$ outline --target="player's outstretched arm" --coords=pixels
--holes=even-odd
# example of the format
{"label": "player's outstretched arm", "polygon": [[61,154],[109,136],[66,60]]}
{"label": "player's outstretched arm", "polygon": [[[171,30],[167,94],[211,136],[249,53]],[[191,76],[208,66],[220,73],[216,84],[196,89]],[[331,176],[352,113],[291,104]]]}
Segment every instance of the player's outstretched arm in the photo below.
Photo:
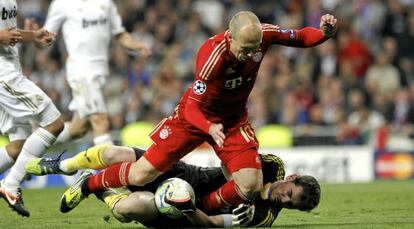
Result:
{"label": "player's outstretched arm", "polygon": [[329,14],[326,14],[321,17],[320,26],[320,30],[312,27],[306,27],[300,30],[297,30],[297,41],[299,42],[299,46],[302,47],[311,47],[319,44],[327,40],[333,36],[334,36],[337,30],[337,20],[334,16]]}
{"label": "player's outstretched arm", "polygon": [[273,38],[273,43],[278,44],[294,47],[300,47],[304,48],[308,47],[312,47],[320,44],[334,36],[338,28],[337,20],[334,16],[329,14],[326,14],[321,17],[320,28],[309,27],[305,27],[301,29],[284,29],[280,30],[270,29],[264,30],[265,32],[270,33]]}
{"label": "player's outstretched arm", "polygon": [[236,208],[232,211],[232,214],[223,214],[219,215],[209,216],[202,211],[198,209],[194,212],[186,215],[187,219],[191,222],[193,227],[221,227],[219,228],[228,227],[246,227],[252,220],[254,215],[255,209],[254,205],[245,204],[241,204]]}
{"label": "player's outstretched arm", "polygon": [[37,22],[32,19],[25,19],[24,25],[24,29],[18,29],[22,36],[22,38],[21,42],[27,43],[30,42],[34,42],[37,47],[39,48],[43,48],[51,46],[54,42],[55,40],[56,34],[45,29],[40,27]]}
{"label": "player's outstretched arm", "polygon": [[137,42],[128,32],[123,32],[115,36],[117,42],[123,47],[130,50],[140,53],[142,57],[148,57],[151,53],[149,49],[145,44],[141,42]]}

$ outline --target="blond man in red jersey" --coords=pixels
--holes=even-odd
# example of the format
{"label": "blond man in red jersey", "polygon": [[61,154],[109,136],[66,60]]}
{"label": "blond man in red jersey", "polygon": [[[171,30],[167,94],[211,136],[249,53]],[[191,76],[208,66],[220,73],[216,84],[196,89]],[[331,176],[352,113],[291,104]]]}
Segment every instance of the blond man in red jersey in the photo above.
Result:
{"label": "blond man in red jersey", "polygon": [[310,47],[320,44],[334,35],[337,28],[337,20],[334,16],[327,14],[321,17],[320,29],[307,27],[298,30],[292,29],[284,30],[274,25],[261,23],[255,14],[246,10],[238,13],[231,19],[228,30],[212,37],[203,44],[198,53],[196,61],[196,75],[193,83],[184,94],[176,110],[175,114],[161,121],[150,135],[154,143],[138,161],[115,164],[108,168],[102,173],[86,178],[76,191],[65,193],[63,200],[69,208],[77,206],[84,196],[105,188],[129,185],[142,186],[154,180],[168,169],[181,158],[206,141],[212,146],[223,165],[231,175],[232,179],[216,190],[203,198],[203,204],[208,211],[237,206],[254,198],[263,187],[263,181],[262,167],[257,150],[259,146],[254,131],[249,122],[246,106],[248,97],[254,85],[263,56],[271,45],[280,45],[296,47]]}

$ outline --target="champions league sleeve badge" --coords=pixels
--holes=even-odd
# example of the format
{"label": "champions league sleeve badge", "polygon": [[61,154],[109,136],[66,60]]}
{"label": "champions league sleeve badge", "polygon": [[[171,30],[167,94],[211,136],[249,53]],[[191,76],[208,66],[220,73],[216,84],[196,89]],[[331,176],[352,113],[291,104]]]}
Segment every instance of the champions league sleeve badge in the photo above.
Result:
{"label": "champions league sleeve badge", "polygon": [[198,80],[194,82],[193,86],[193,90],[195,94],[200,95],[205,93],[207,86],[203,81],[199,80]]}
{"label": "champions league sleeve badge", "polygon": [[261,61],[263,56],[262,52],[259,51],[259,52],[254,53],[252,58],[254,62],[260,62]]}
{"label": "champions league sleeve badge", "polygon": [[289,33],[289,35],[290,39],[294,39],[295,37],[295,33],[293,29],[281,29],[280,32],[283,33]]}

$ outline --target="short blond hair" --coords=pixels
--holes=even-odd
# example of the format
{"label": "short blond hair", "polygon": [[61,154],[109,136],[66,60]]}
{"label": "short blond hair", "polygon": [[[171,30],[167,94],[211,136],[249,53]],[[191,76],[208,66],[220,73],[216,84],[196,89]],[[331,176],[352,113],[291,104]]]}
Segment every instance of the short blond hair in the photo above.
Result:
{"label": "short blond hair", "polygon": [[258,17],[253,13],[249,11],[240,11],[232,17],[229,23],[229,28],[230,34],[234,35],[232,36],[237,36],[239,31],[245,26],[251,25],[254,24],[260,25],[260,21]]}
{"label": "short blond hair", "polygon": [[258,33],[260,33],[260,37],[261,39],[261,25],[260,21],[257,16],[253,13],[249,11],[241,11],[239,12],[233,16],[229,23],[229,30],[230,34],[233,38],[237,38],[241,35],[240,33],[241,31],[245,32],[246,28],[248,28],[248,35],[255,36],[259,35]]}

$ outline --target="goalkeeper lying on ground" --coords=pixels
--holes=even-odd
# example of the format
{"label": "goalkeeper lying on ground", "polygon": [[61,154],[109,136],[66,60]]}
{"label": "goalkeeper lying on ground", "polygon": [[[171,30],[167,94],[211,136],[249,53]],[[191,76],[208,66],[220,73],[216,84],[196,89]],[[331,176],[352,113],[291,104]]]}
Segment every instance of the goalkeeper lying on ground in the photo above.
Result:
{"label": "goalkeeper lying on ground", "polygon": [[[154,202],[154,194],[156,189],[161,182],[172,177],[178,177],[187,181],[193,188],[198,198],[212,192],[218,191],[217,195],[221,195],[217,189],[226,182],[226,178],[231,179],[220,167],[204,168],[184,163],[180,161],[168,171],[154,181],[142,187],[127,187],[133,192],[129,194],[120,193],[112,189],[106,190],[93,190],[93,182],[100,182],[93,178],[89,172],[85,172],[71,188],[66,191],[62,198],[61,207],[61,212],[67,212],[73,209],[89,194],[94,193],[108,205],[117,219],[123,222],[137,221],[148,227],[192,227],[196,226],[207,227],[224,227],[237,225],[251,227],[268,227],[272,225],[282,208],[297,209],[303,211],[310,211],[318,205],[320,197],[320,187],[316,179],[311,176],[290,175],[284,180],[285,173],[282,160],[277,156],[269,154],[261,154],[264,187],[260,196],[256,197],[251,206],[238,208],[238,212],[233,215],[222,213],[231,213],[231,211],[213,212],[207,214],[216,216],[208,216],[202,212],[203,206],[197,201],[195,211],[187,211],[186,218],[176,219],[171,219],[161,215],[156,208]],[[136,161],[145,151],[129,147],[102,145],[98,145],[80,153],[71,158],[64,160],[57,158],[41,158],[30,161],[26,166],[27,172],[34,175],[42,175],[59,173],[69,175],[83,169],[103,169],[110,165],[117,163]],[[252,214],[242,214],[237,218],[239,212]]]}

